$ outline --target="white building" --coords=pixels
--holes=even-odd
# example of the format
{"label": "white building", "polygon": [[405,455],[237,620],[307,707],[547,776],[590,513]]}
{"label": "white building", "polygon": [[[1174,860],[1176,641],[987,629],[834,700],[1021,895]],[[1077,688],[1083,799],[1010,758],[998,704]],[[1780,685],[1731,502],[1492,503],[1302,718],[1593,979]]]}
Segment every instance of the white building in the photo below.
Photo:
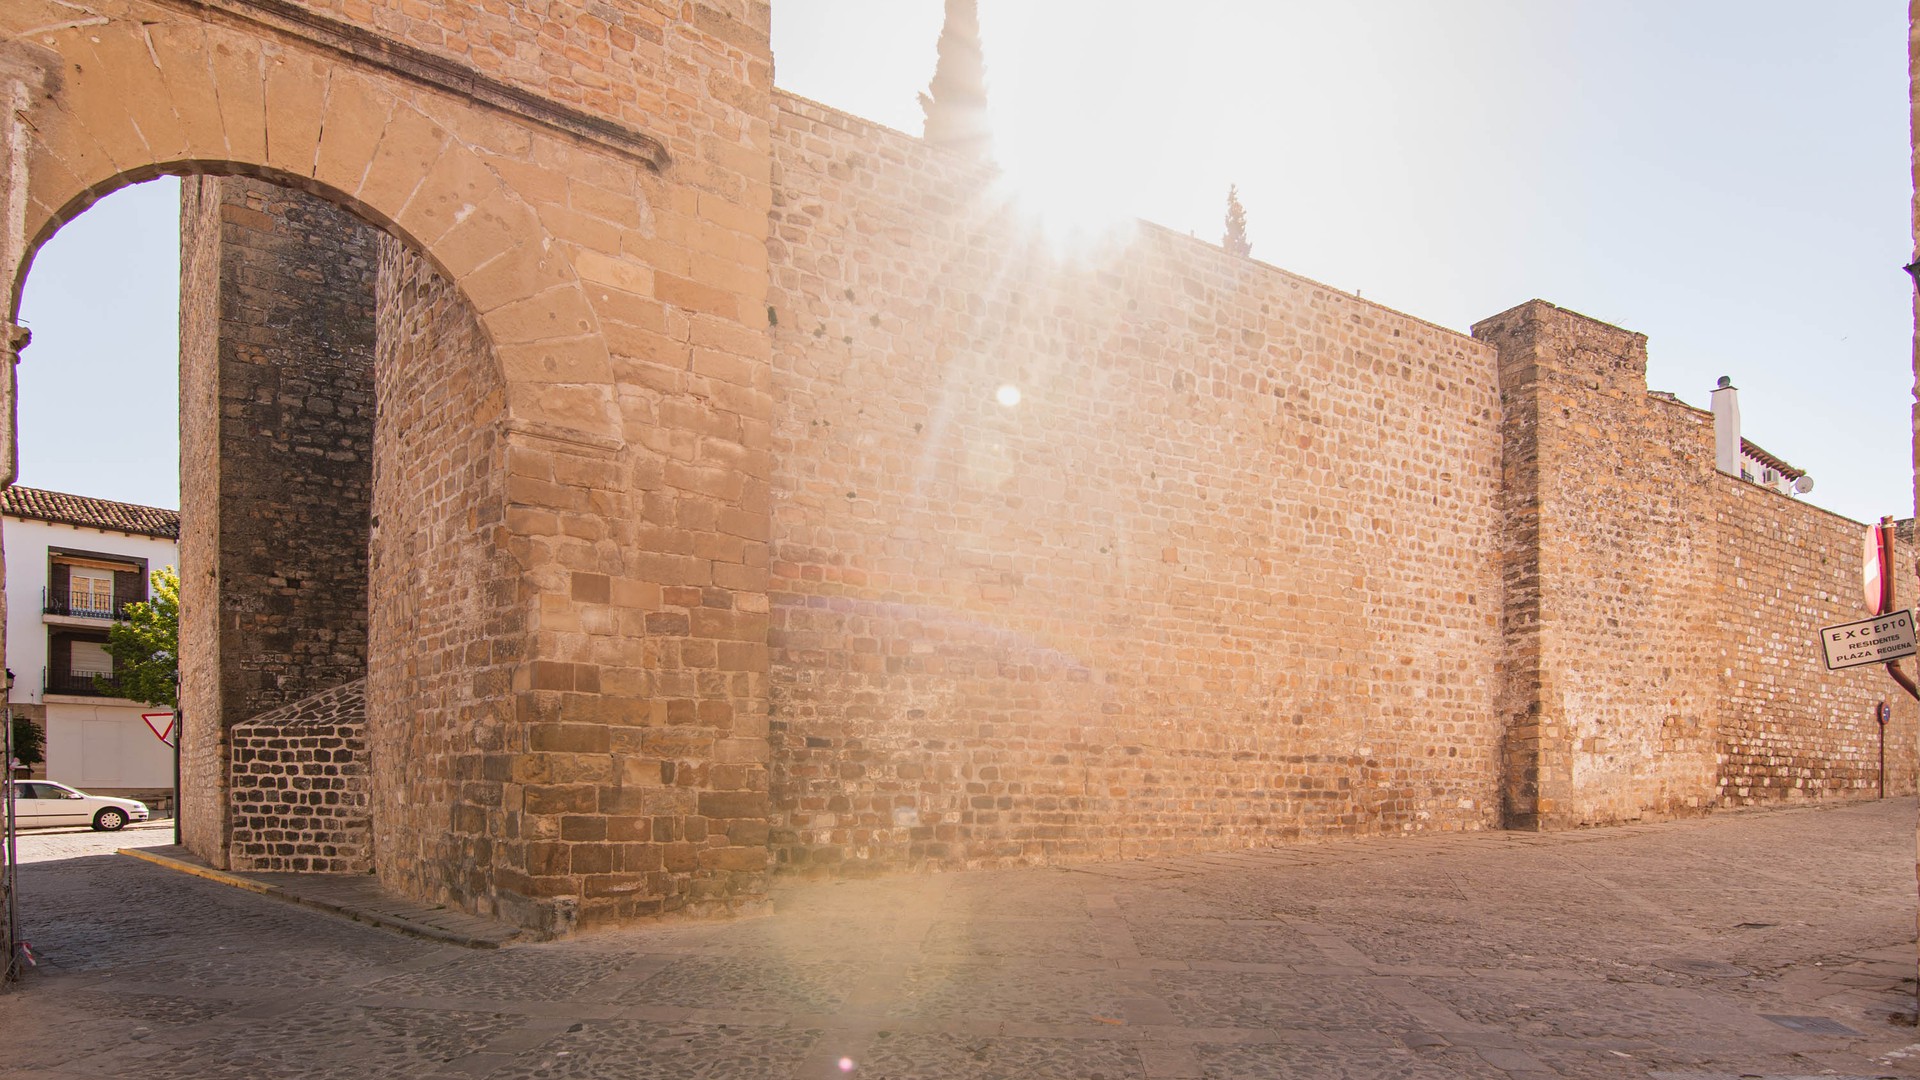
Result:
{"label": "white building", "polygon": [[1730,378],[1722,376],[1711,394],[1711,410],[1715,424],[1716,446],[1716,466],[1719,471],[1789,496],[1803,495],[1813,489],[1813,479],[1805,471],[1796,468],[1742,436],[1737,391]]}
{"label": "white building", "polygon": [[95,794],[128,794],[140,798],[172,793],[173,751],[157,738],[141,715],[157,709],[103,693],[95,676],[112,677],[113,663],[104,646],[109,628],[127,603],[149,599],[152,571],[178,564],[178,512],[17,486],[0,492],[0,543],[4,544],[6,575],[6,667],[14,676],[10,707],[39,721],[46,734],[45,776]]}

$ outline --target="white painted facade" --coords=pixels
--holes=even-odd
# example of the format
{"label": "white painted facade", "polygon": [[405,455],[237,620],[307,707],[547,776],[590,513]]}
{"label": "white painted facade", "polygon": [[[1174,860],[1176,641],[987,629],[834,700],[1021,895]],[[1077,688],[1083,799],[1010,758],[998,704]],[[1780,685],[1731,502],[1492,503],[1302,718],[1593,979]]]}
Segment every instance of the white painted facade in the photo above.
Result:
{"label": "white painted facade", "polygon": [[[142,535],[18,518],[10,514],[0,517],[0,544],[4,544],[6,583],[6,666],[15,676],[11,703],[45,706],[46,777],[89,792],[148,791],[173,787],[173,752],[151,732],[141,713],[156,711],[155,707],[96,696],[48,694],[49,630],[55,627],[104,628],[111,620],[48,614],[45,610],[54,551],[76,551],[145,562],[149,572],[179,564],[176,542]],[[73,669],[111,666],[83,642],[71,657]]]}
{"label": "white painted facade", "polygon": [[1715,426],[1716,469],[1721,472],[1767,488],[1791,498],[1813,490],[1813,479],[1804,472],[1769,454],[1742,436],[1737,390],[1730,378],[1722,376],[1711,395],[1711,411]]}

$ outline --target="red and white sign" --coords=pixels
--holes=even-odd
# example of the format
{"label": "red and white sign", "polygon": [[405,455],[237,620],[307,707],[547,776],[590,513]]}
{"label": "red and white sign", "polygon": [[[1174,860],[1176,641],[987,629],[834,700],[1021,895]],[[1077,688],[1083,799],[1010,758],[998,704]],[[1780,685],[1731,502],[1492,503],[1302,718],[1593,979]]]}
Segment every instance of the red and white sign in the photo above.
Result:
{"label": "red and white sign", "polygon": [[1887,565],[1887,548],[1882,535],[1883,525],[1867,525],[1863,546],[1862,561],[1863,596],[1869,614],[1877,616],[1887,611],[1891,606],[1887,601],[1886,595],[1891,567]]}
{"label": "red and white sign", "polygon": [[[175,714],[170,712],[142,713],[143,720],[156,737],[169,746],[173,745],[171,737],[174,730]],[[157,722],[164,719],[164,724]]]}

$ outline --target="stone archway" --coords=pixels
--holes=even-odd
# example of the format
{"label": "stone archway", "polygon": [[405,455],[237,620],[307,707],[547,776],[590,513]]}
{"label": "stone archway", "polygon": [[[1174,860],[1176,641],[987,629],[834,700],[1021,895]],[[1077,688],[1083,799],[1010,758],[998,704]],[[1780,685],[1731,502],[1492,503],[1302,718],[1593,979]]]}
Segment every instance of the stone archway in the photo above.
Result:
{"label": "stone archway", "polygon": [[[472,752],[418,761],[375,778],[381,879],[412,894],[546,929],[694,905],[735,904],[762,892],[765,869],[766,556],[769,456],[765,257],[770,76],[763,6],[736,15],[662,2],[637,5],[635,33],[576,17],[573,82],[547,77],[506,30],[417,26],[389,4],[374,3],[384,35],[338,17],[329,5],[240,0],[26,0],[0,11],[0,86],[10,105],[0,140],[1,270],[11,318],[34,250],[104,192],[163,173],[254,176],[323,196],[383,229],[418,254],[407,289],[435,275],[474,312],[474,332],[500,388],[492,405],[421,412],[413,437],[462,444],[481,431],[495,443],[431,479],[464,510],[438,526],[501,556],[503,572],[427,597],[435,638],[390,658],[407,695],[368,685],[370,741],[399,748],[466,741]],[[642,102],[607,96],[580,72],[617,63]],[[391,552],[409,571],[429,568],[432,531]],[[195,849],[220,857],[218,831],[194,835]],[[443,291],[419,286],[422,311],[444,303]]]}

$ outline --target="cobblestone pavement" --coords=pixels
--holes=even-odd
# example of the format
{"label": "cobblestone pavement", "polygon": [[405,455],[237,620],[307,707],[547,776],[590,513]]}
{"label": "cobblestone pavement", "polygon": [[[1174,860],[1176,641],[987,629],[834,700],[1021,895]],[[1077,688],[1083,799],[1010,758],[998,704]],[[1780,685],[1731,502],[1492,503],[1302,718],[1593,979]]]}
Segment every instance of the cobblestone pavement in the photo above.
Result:
{"label": "cobblestone pavement", "polygon": [[164,846],[172,842],[172,820],[164,819],[159,821],[131,824],[116,832],[97,832],[86,826],[23,830],[17,836],[17,850],[22,865],[93,855],[107,855],[124,848]]}
{"label": "cobblestone pavement", "polygon": [[600,1080],[647,1078],[750,1080],[1257,1078],[1913,1077],[1920,1076],[1920,1035],[1913,1026],[1915,802],[1911,799],[1542,836],[1502,833],[1359,841],[1085,867],[780,884],[773,916],[730,923],[672,923],[480,952],[402,937],[101,851],[150,833],[43,835],[22,839],[23,923],[41,965],[0,1002],[0,1077]]}

